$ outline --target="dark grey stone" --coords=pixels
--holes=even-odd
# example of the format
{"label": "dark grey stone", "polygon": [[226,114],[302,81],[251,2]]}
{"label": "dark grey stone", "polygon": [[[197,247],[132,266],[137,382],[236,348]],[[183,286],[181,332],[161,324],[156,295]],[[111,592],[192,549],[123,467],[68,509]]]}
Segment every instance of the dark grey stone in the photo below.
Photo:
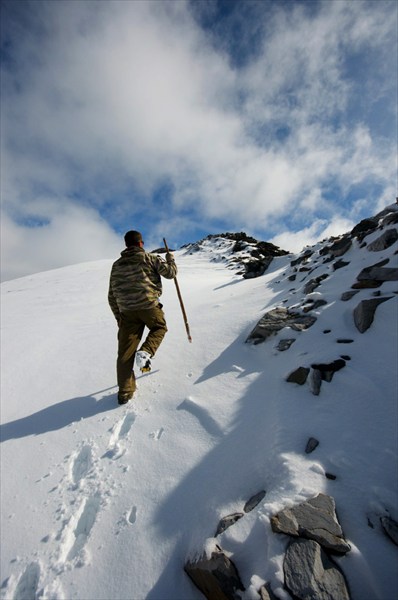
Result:
{"label": "dark grey stone", "polygon": [[310,369],[308,368],[302,367],[298,367],[297,369],[290,373],[286,379],[286,381],[292,383],[296,383],[300,385],[302,385],[306,382]]}
{"label": "dark grey stone", "polygon": [[335,372],[343,368],[346,364],[345,360],[340,358],[330,363],[326,363],[312,364],[311,367],[321,372],[321,379],[324,381],[331,382]]}
{"label": "dark grey stone", "polygon": [[349,300],[358,293],[359,293],[359,290],[352,290],[354,291],[349,291],[345,292],[342,294],[340,299],[343,301],[347,301]]}
{"label": "dark grey stone", "polygon": [[262,342],[285,327],[289,327],[296,331],[302,331],[312,326],[316,322],[316,317],[307,315],[303,315],[297,312],[294,312],[284,307],[278,307],[271,310],[263,316],[249,335],[245,342],[250,342],[257,344]]}
{"label": "dark grey stone", "polygon": [[304,294],[308,294],[313,292],[320,285],[322,281],[328,277],[328,274],[324,274],[322,275],[317,277],[307,282],[303,289]]}
{"label": "dark grey stone", "polygon": [[245,591],[238,572],[233,562],[222,552],[221,548],[218,547],[216,551],[212,553],[210,558],[204,555],[196,561],[186,563],[184,569],[193,582],[208,600],[242,600],[239,591]]}
{"label": "dark grey stone", "polygon": [[336,270],[337,270],[344,267],[349,265],[351,263],[346,261],[340,260],[338,261],[336,261],[333,265],[333,269]]}
{"label": "dark grey stone", "polygon": [[235,523],[241,518],[244,516],[243,513],[234,513],[232,514],[222,518],[219,523],[216,531],[215,536],[216,537],[221,534],[227,529]]}
{"label": "dark grey stone", "polygon": [[367,250],[375,252],[381,251],[388,248],[395,243],[398,239],[398,233],[396,229],[388,229],[378,238],[367,246]]}
{"label": "dark grey stone", "polygon": [[320,307],[328,304],[329,303],[325,300],[323,299],[319,299],[314,302],[312,302],[311,305],[307,306],[303,308],[303,312],[307,313],[308,312],[312,310],[315,310]]}
{"label": "dark grey stone", "polygon": [[269,583],[265,583],[259,590],[260,600],[278,600],[278,599],[274,594]]}
{"label": "dark grey stone", "polygon": [[251,512],[262,500],[265,496],[266,494],[266,490],[262,490],[256,494],[249,499],[245,504],[243,509],[245,513]]}
{"label": "dark grey stone", "polygon": [[389,538],[392,540],[394,544],[398,545],[398,524],[395,520],[390,517],[384,516],[386,517],[381,517],[380,519],[383,529]]}
{"label": "dark grey stone", "polygon": [[327,555],[318,543],[311,540],[299,539],[291,542],[287,550],[284,561],[285,586],[295,599],[304,600],[349,600],[350,596],[343,572]]}
{"label": "dark grey stone", "polygon": [[338,240],[329,248],[329,252],[331,253],[334,258],[342,256],[344,254],[351,248],[352,244],[352,240],[350,236],[344,236],[344,237],[339,240]]}
{"label": "dark grey stone", "polygon": [[375,298],[361,301],[354,310],[354,322],[359,332],[364,333],[370,327],[373,322],[375,313],[378,305],[392,298],[392,296],[389,297]]}
{"label": "dark grey stone", "polygon": [[309,380],[309,384],[311,392],[315,395],[319,395],[322,383],[322,375],[320,371],[316,369],[311,369],[311,372]]}
{"label": "dark grey stone", "polygon": [[284,533],[296,537],[302,537],[316,541],[329,551],[339,554],[345,554],[350,550],[350,546],[344,538],[342,530],[336,516],[334,499],[324,494],[319,495],[303,503],[291,508],[287,508],[271,518],[271,526],[273,531],[277,533]]}
{"label": "dark grey stone", "polygon": [[278,344],[277,349],[279,351],[284,351],[288,350],[291,346],[296,340],[292,338],[288,338],[290,339],[281,339]]}
{"label": "dark grey stone", "polygon": [[310,437],[308,441],[305,449],[305,453],[307,454],[311,453],[316,449],[319,444],[319,442],[316,438]]}

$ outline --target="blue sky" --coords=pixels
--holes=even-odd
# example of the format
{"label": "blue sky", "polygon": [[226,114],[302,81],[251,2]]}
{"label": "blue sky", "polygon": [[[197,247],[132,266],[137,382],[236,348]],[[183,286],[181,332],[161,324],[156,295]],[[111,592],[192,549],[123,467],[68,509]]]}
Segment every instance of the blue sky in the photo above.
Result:
{"label": "blue sky", "polygon": [[2,278],[8,279],[77,262],[116,257],[123,246],[122,237],[126,229],[141,229],[148,249],[160,246],[164,235],[174,248],[216,232],[239,230],[295,251],[322,238],[349,230],[356,222],[395,201],[397,190],[397,7],[396,1],[304,0],[100,1],[6,1],[1,4],[2,48],[1,73],[1,146]]}

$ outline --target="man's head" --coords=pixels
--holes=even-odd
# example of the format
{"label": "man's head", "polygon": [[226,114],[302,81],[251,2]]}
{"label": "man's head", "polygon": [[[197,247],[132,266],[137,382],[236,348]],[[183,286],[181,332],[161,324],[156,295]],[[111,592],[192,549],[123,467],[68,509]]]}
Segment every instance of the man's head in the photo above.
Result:
{"label": "man's head", "polygon": [[136,246],[139,247],[143,245],[143,241],[141,233],[137,231],[131,230],[126,233],[124,237],[126,247]]}

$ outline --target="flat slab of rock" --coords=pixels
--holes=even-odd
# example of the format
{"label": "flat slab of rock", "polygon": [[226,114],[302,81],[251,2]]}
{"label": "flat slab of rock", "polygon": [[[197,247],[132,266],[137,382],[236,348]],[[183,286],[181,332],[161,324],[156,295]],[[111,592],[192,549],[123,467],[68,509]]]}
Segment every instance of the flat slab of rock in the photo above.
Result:
{"label": "flat slab of rock", "polygon": [[335,504],[333,498],[322,493],[317,496],[307,501],[292,508],[287,508],[271,518],[271,526],[273,531],[277,533],[284,533],[296,537],[301,537],[317,541],[321,545],[328,550],[340,554],[345,554],[350,550],[350,546],[344,538],[343,533],[335,512]]}
{"label": "flat slab of rock", "polygon": [[237,570],[233,562],[219,549],[211,554],[210,559],[205,556],[193,562],[187,562],[184,569],[193,582],[208,600],[242,600],[239,591],[245,591]]}
{"label": "flat slab of rock", "polygon": [[356,307],[353,312],[354,320],[355,325],[360,332],[363,333],[370,327],[373,322],[375,313],[378,305],[392,298],[392,296],[388,296],[390,297],[373,298],[361,301]]}
{"label": "flat slab of rock", "polygon": [[286,381],[292,383],[296,383],[300,385],[302,385],[306,382],[310,369],[305,367],[299,367],[290,373],[286,379]]}
{"label": "flat slab of rock", "polygon": [[311,540],[299,539],[291,542],[286,553],[283,566],[286,586],[294,598],[302,600],[349,600],[350,597],[344,575],[338,566],[333,562],[329,558],[318,543]]}
{"label": "flat slab of rock", "polygon": [[266,490],[262,490],[256,494],[249,499],[245,504],[243,509],[245,513],[251,512],[261,501],[265,496],[266,494]]}
{"label": "flat slab of rock", "polygon": [[392,541],[398,546],[398,523],[390,517],[381,517],[380,520],[383,528],[385,532]]}
{"label": "flat slab of rock", "polygon": [[300,313],[292,311],[284,307],[277,307],[264,315],[257,324],[247,338],[245,342],[252,342],[256,344],[263,342],[269,337],[286,327],[289,327],[296,331],[301,331],[309,328],[315,323],[316,317],[309,315],[303,315]]}
{"label": "flat slab of rock", "polygon": [[238,512],[240,513],[234,513],[222,518],[219,523],[216,531],[215,536],[216,537],[221,534],[227,529],[235,523],[241,518],[244,516],[243,513]]}
{"label": "flat slab of rock", "polygon": [[367,250],[375,252],[381,251],[388,248],[395,243],[398,239],[398,233],[396,229],[388,229],[378,238],[367,246]]}

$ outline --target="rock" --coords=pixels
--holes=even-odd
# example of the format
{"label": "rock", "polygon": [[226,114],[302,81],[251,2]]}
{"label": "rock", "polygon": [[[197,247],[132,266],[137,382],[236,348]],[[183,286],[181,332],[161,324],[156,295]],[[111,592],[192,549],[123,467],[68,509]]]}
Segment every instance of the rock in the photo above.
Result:
{"label": "rock", "polygon": [[307,262],[310,257],[312,256],[313,252],[312,250],[306,250],[303,254],[296,259],[291,261],[290,265],[293,267],[303,262]]}
{"label": "rock", "polygon": [[313,325],[316,320],[316,317],[303,315],[297,312],[290,311],[284,307],[278,307],[270,311],[263,316],[249,335],[245,342],[252,342],[256,344],[263,342],[270,336],[275,334],[285,327],[290,327],[296,331],[301,331],[308,328]]}
{"label": "rock", "polygon": [[330,480],[336,480],[337,478],[337,476],[331,473],[327,472],[325,472],[325,477]]}
{"label": "rock", "polygon": [[390,517],[385,516],[380,518],[380,521],[382,525],[383,529],[387,535],[393,542],[394,544],[398,545],[398,523]]}
{"label": "rock", "polygon": [[350,236],[344,236],[339,240],[334,243],[329,249],[329,251],[332,255],[334,259],[341,256],[347,252],[350,248],[352,245],[352,240]]}
{"label": "rock", "polygon": [[272,591],[271,587],[269,583],[265,583],[259,590],[260,600],[278,600],[277,598]]}
{"label": "rock", "polygon": [[374,279],[365,279],[367,280],[358,281],[350,287],[356,290],[372,288],[376,288],[381,286],[383,282],[382,281],[378,281]]}
{"label": "rock", "polygon": [[370,280],[374,280],[379,282],[392,281],[398,281],[398,268],[388,268],[374,267],[364,268],[357,277],[357,281]]}
{"label": "rock", "polygon": [[396,229],[388,229],[378,238],[367,246],[368,251],[378,252],[388,248],[395,243],[398,239],[398,233]]}
{"label": "rock", "polygon": [[303,367],[299,367],[294,371],[290,373],[286,379],[287,382],[296,383],[300,385],[302,385],[306,382],[310,369],[308,368]]}
{"label": "rock", "polygon": [[205,596],[209,600],[242,600],[238,591],[245,591],[237,570],[233,562],[222,552],[221,548],[217,547],[216,551],[212,553],[210,558],[203,556],[198,560],[194,562],[187,562],[184,568],[185,571],[194,583]]}
{"label": "rock", "polygon": [[343,338],[339,338],[338,340],[337,338],[337,343],[341,343],[346,344],[353,343],[354,341],[353,339]]}
{"label": "rock", "polygon": [[318,308],[327,304],[329,303],[326,300],[322,299],[318,299],[309,306],[307,306],[303,308],[303,312],[306,313],[312,310],[314,310]]}
{"label": "rock", "polygon": [[343,368],[346,364],[345,360],[340,358],[330,363],[311,364],[311,367],[321,372],[321,379],[324,381],[331,382],[335,372]]}
{"label": "rock", "polygon": [[351,263],[346,261],[340,260],[338,261],[336,261],[333,265],[333,269],[336,270],[337,270],[344,267],[349,265]]}
{"label": "rock", "polygon": [[311,293],[320,285],[322,281],[328,277],[327,273],[322,275],[307,282],[303,289],[304,294],[306,295]]}
{"label": "rock", "polygon": [[366,233],[366,234],[371,232],[372,231],[377,228],[377,221],[372,219],[364,219],[359,223],[352,229],[351,234],[353,236],[360,237],[362,241],[364,236],[360,234]]}
{"label": "rock", "polygon": [[351,299],[352,297],[358,293],[359,293],[359,290],[354,290],[356,291],[349,291],[345,292],[342,294],[340,299],[343,301],[347,301]]}
{"label": "rock", "polygon": [[370,327],[374,319],[375,312],[379,304],[380,304],[392,298],[392,296],[389,297],[375,298],[361,301],[354,310],[354,322],[359,332],[364,333]]}
{"label": "rock", "polygon": [[305,453],[308,454],[313,452],[319,444],[319,442],[316,438],[310,437],[308,441],[305,449]]}
{"label": "rock", "polygon": [[302,600],[349,600],[350,596],[344,576],[338,565],[331,561],[319,544],[311,540],[299,539],[291,542],[287,550],[284,561],[284,566],[285,585],[294,598]]}
{"label": "rock", "polygon": [[243,509],[245,513],[251,512],[261,501],[265,496],[267,491],[263,490],[262,490],[250,498],[245,504]]}
{"label": "rock", "polygon": [[290,339],[282,339],[280,340],[276,349],[279,351],[285,351],[289,349],[290,347],[296,340],[292,338],[288,338]]}
{"label": "rock", "polygon": [[232,514],[222,518],[219,523],[216,531],[215,536],[216,537],[221,534],[227,529],[231,526],[237,521],[244,516],[243,513],[234,513]]}
{"label": "rock", "polygon": [[320,371],[316,369],[312,369],[309,381],[309,384],[311,392],[315,395],[319,395],[320,393],[321,386],[322,382],[322,376]]}
{"label": "rock", "polygon": [[251,278],[255,278],[261,276],[267,269],[271,263],[274,257],[267,257],[260,259],[254,260],[250,260],[244,264],[245,272],[242,277],[246,279]]}
{"label": "rock", "polygon": [[351,548],[344,538],[342,530],[336,516],[335,509],[335,504],[333,498],[324,494],[319,494],[318,496],[292,508],[287,508],[271,518],[271,526],[273,531],[277,533],[284,533],[296,537],[302,537],[316,541],[323,547],[332,552],[343,554],[347,553]]}

